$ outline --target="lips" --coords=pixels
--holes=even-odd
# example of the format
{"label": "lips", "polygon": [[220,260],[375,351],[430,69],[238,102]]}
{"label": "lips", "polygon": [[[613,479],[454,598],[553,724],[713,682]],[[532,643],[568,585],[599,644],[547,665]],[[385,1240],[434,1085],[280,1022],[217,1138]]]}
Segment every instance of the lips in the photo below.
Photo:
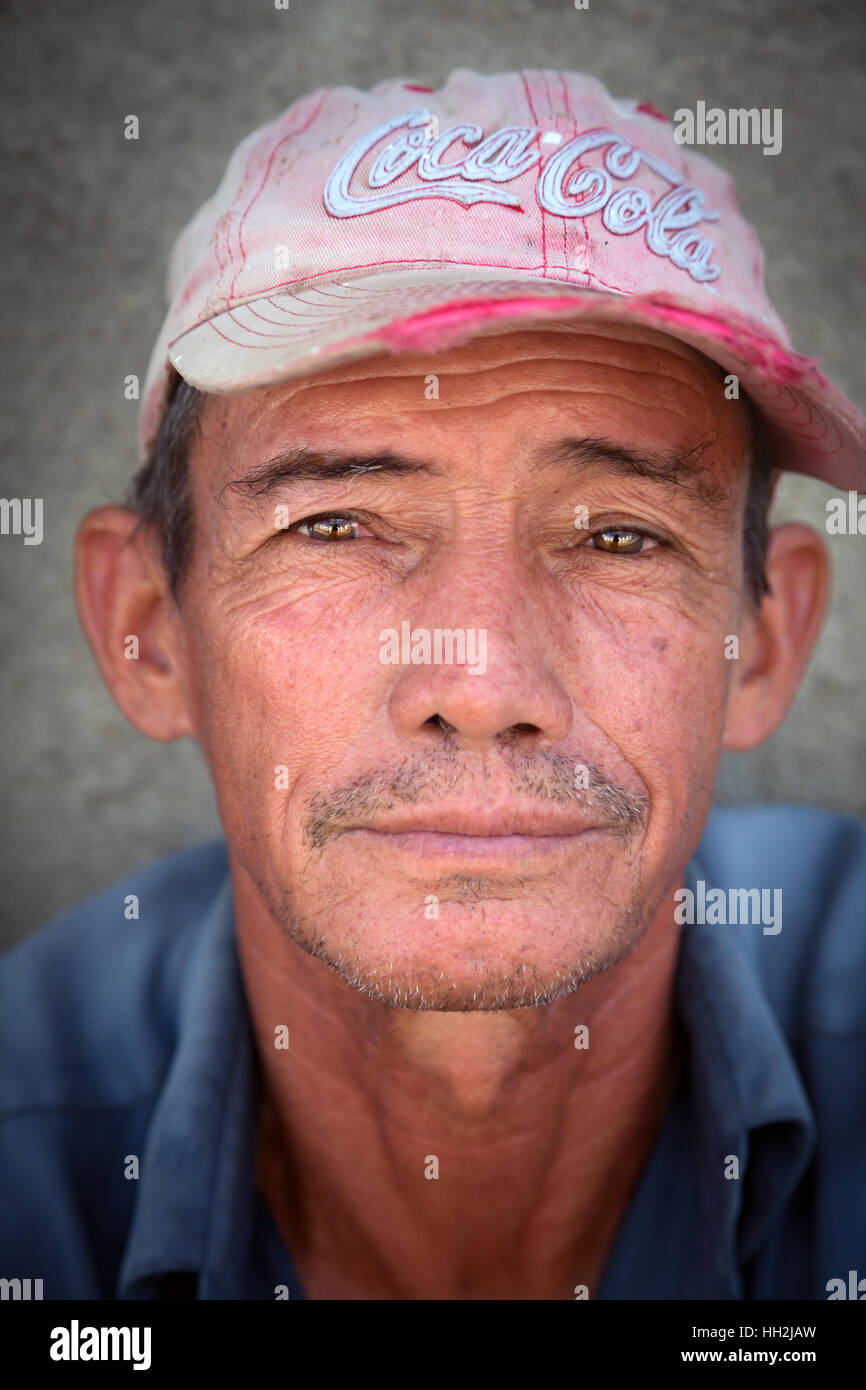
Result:
{"label": "lips", "polygon": [[557,833],[540,830],[537,817],[530,833],[514,832],[513,827],[527,822],[513,819],[492,822],[504,828],[481,834],[476,819],[471,833],[453,830],[454,824],[464,824],[462,817],[436,818],[435,824],[446,828],[431,828],[431,818],[426,819],[422,828],[395,829],[392,822],[385,828],[359,827],[343,832],[343,843],[354,841],[365,852],[386,854],[431,863],[448,864],[453,870],[460,864],[471,864],[475,873],[485,868],[500,873],[527,872],[531,863],[546,864],[559,861],[579,844],[610,827],[587,825]]}
{"label": "lips", "polygon": [[476,873],[485,865],[498,872],[527,870],[531,861],[546,862],[558,861],[582,839],[615,828],[577,804],[523,807],[470,803],[439,805],[410,806],[374,820],[371,824],[347,828],[342,837],[372,851],[427,861],[442,861],[454,867],[460,862],[471,862]]}
{"label": "lips", "polygon": [[602,822],[578,806],[518,808],[484,805],[440,806],[412,808],[355,828],[373,831],[383,835],[426,834],[454,837],[484,838],[511,837],[567,838],[594,829],[605,828]]}

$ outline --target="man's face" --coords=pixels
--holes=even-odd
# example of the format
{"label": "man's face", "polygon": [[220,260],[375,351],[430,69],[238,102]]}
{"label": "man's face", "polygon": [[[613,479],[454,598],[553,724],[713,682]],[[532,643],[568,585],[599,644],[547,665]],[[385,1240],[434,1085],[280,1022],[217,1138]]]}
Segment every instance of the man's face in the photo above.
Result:
{"label": "man's face", "polygon": [[[233,861],[281,928],[358,988],[397,1006],[467,1010],[548,1002],[621,959],[639,940],[700,838],[713,791],[731,676],[725,638],[738,630],[746,602],[740,549],[749,434],[743,407],[724,397],[721,373],[687,347],[647,329],[506,332],[433,357],[383,357],[269,390],[210,400],[191,460],[197,528],[194,556],[180,611],[188,708],[211,771]],[[673,461],[698,449],[680,470]]]}

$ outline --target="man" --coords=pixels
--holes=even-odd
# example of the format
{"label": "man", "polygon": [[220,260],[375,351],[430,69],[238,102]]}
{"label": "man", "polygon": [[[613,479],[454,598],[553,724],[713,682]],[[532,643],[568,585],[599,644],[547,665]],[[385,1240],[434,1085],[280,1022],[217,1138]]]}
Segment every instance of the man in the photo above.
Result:
{"label": "man", "polygon": [[846,818],[804,810],[710,811],[719,751],[753,749],[781,724],[819,631],[830,583],[824,543],[803,524],[767,531],[767,507],[780,468],[812,473],[844,489],[863,487],[866,426],[808,359],[796,356],[762,289],[760,252],[719,169],[676,145],[667,122],[578,74],[540,71],[484,76],[459,69],[438,92],[401,82],[315,91],[240,145],[217,192],[181,236],[171,262],[172,305],[152,360],[141,415],[142,466],[128,507],[100,507],[81,523],[77,599],[87,635],[118,708],[151,739],[196,738],[212,776],[226,840],[141,873],[24,943],[5,958],[4,1190],[15,1195],[1,1244],[5,1275],[44,1279],[45,1298],[401,1299],[827,1298],[866,1259],[866,1107],[862,1083],[865,831]]}

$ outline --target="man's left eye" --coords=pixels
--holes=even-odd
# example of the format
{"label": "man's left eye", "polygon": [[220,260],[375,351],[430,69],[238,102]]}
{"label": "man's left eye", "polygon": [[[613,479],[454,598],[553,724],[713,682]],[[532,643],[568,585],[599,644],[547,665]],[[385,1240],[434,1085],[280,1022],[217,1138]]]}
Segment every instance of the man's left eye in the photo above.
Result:
{"label": "man's left eye", "polygon": [[648,542],[651,549],[656,543],[653,537],[644,532],[631,527],[618,527],[609,527],[593,534],[590,539],[593,547],[611,554],[632,554],[639,553],[646,549]]}
{"label": "man's left eye", "polygon": [[315,541],[336,542],[361,538],[357,535],[359,528],[364,529],[356,519],[338,514],[308,518],[296,523],[293,529]]}

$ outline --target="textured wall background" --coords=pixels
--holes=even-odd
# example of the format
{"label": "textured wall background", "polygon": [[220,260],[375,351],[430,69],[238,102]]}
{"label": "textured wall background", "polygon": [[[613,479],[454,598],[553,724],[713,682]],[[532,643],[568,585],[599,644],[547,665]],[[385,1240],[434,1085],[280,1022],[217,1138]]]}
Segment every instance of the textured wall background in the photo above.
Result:
{"label": "textured wall background", "polygon": [[[708,150],[735,175],[743,213],[756,224],[767,255],[769,290],[799,349],[822,358],[828,375],[863,408],[864,377],[866,10],[850,0],[593,0],[584,12],[566,0],[295,0],[282,12],[268,0],[74,0],[6,2],[2,15],[4,216],[0,326],[3,338],[0,495],[44,498],[45,538],[40,547],[0,536],[2,676],[2,919],[8,941],[124,872],[219,831],[210,790],[193,744],[152,745],[127,726],[108,699],[78,628],[70,588],[72,538],[78,519],[88,507],[120,497],[135,463],[135,405],[123,399],[124,374],[143,374],[163,315],[163,269],[174,237],[218,181],[231,151],[242,137],[315,85],[343,83],[367,87],[389,76],[438,85],[452,68],[570,67],[593,72],[618,96],[645,98],[667,113],[694,104],[783,108],[783,151],[774,158],[748,147]],[[722,801],[793,800],[866,814],[864,538],[831,540],[837,575],[832,610],[809,674],[784,729],[755,754],[725,759],[717,793]],[[801,479],[785,484],[779,511],[823,526],[829,487]],[[123,139],[123,118],[132,112],[141,118],[140,141]]]}

